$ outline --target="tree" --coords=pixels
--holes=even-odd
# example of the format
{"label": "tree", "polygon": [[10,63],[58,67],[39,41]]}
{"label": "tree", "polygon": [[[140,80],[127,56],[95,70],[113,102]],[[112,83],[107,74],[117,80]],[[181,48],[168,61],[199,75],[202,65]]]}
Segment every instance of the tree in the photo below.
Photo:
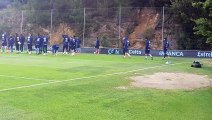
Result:
{"label": "tree", "polygon": [[204,2],[197,2],[193,3],[193,6],[199,8],[203,8],[200,10],[202,10],[200,15],[201,15],[200,17],[194,20],[194,21],[196,24],[195,28],[194,26],[195,34],[198,35],[202,36],[206,39],[206,43],[211,45],[212,46],[212,20],[211,22],[212,16],[212,2],[211,0],[207,0]]}
{"label": "tree", "polygon": [[208,47],[206,43],[204,42],[207,40],[203,39],[202,38],[202,37],[196,34],[194,34],[195,30],[192,28],[194,28],[196,24],[194,20],[195,19],[196,19],[203,15],[202,14],[201,9],[197,7],[194,7],[192,3],[198,2],[200,0],[173,0],[172,3],[171,8],[174,14],[173,15],[175,16],[173,16],[176,20],[175,22],[181,25],[182,29],[181,33],[183,38],[178,39],[179,48],[186,49],[199,49],[203,50],[209,49],[206,47]]}

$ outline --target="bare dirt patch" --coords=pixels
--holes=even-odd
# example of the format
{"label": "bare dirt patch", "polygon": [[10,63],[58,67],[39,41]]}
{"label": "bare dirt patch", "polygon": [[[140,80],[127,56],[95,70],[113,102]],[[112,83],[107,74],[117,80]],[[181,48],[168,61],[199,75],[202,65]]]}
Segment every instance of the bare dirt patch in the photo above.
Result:
{"label": "bare dirt patch", "polygon": [[165,89],[178,89],[191,90],[199,88],[211,86],[212,82],[211,79],[210,79],[206,76],[197,75],[193,74],[181,73],[156,73],[152,75],[140,76],[131,77],[131,78],[133,81],[131,84],[132,87],[141,87],[148,88]]}

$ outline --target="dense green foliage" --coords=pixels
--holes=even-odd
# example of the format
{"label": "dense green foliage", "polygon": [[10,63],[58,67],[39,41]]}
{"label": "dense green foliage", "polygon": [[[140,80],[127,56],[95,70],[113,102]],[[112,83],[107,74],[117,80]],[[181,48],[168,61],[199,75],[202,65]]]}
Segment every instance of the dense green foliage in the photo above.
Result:
{"label": "dense green foliage", "polygon": [[200,35],[206,38],[207,40],[206,42],[212,46],[212,20],[211,22],[212,18],[212,2],[211,0],[207,0],[204,2],[198,2],[193,4],[194,7],[197,7],[201,9],[200,16],[201,17],[194,20],[196,24],[196,27],[195,25],[194,30],[196,30],[195,34]]}
{"label": "dense green foliage", "polygon": [[[102,55],[82,54],[75,56],[60,55],[56,56],[49,55],[45,56],[20,54],[14,54],[10,55],[6,54],[1,54],[0,83],[0,119],[3,120],[142,120],[140,119],[150,120],[154,119],[161,120],[183,120],[211,120],[212,108],[212,87],[189,91],[185,90],[162,90],[130,87],[126,90],[117,89],[117,87],[124,86],[130,86],[130,76],[134,76],[135,71],[133,72],[128,72],[135,70],[137,74],[142,75],[152,74],[159,71],[162,72],[192,73],[196,74],[207,75],[211,78],[212,67],[206,64],[200,69],[191,68],[190,65],[193,59],[187,58],[170,58],[173,64],[177,63],[179,65],[169,65],[165,66],[165,61],[158,57],[153,60],[144,60],[144,58],[140,56],[136,56],[130,59],[122,59],[122,56],[108,55]],[[4,89],[11,89],[8,91],[1,91]],[[162,65],[162,67],[154,67]],[[114,73],[123,72],[119,74]]]}
{"label": "dense green foliage", "polygon": [[176,1],[172,2],[171,9],[172,7],[173,11],[176,11],[176,19],[177,23],[181,24],[182,26],[182,31],[180,34],[179,32],[180,36],[178,43],[179,44],[181,48],[179,49],[199,49],[203,50],[206,49],[210,50],[210,48],[209,44],[206,43],[206,37],[204,37],[194,34],[195,33],[194,28],[196,25],[194,19],[197,19],[202,16],[201,15],[202,8],[198,8],[193,6],[193,4],[198,0],[174,0]]}

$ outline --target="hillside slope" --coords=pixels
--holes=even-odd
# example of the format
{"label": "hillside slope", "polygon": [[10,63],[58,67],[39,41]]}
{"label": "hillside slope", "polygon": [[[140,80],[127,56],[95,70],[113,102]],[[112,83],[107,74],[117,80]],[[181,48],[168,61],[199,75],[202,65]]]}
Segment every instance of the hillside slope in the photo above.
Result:
{"label": "hillside slope", "polygon": [[161,31],[156,30],[156,27],[161,16],[159,13],[152,9],[147,8],[143,8],[138,15],[139,22],[137,26],[135,27],[134,31],[129,37],[132,42],[133,43],[134,43],[132,47],[135,48],[144,48],[144,43],[145,37],[149,37],[147,38],[151,39],[154,50],[155,49],[159,47],[159,45],[155,43],[158,43],[161,39]]}

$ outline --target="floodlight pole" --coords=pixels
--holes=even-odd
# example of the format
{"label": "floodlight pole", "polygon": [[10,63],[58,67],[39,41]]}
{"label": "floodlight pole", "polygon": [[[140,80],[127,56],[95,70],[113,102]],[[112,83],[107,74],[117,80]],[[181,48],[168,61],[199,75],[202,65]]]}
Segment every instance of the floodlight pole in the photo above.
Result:
{"label": "floodlight pole", "polygon": [[162,11],[162,17],[163,15],[162,20],[162,44],[163,46],[164,33],[164,5]]}
{"label": "floodlight pole", "polygon": [[21,12],[22,17],[21,15],[21,35],[23,32],[23,9]]}
{"label": "floodlight pole", "polygon": [[85,12],[86,9],[84,7],[84,16],[83,29],[83,47],[85,47],[85,14],[86,10]]}
{"label": "floodlight pole", "polygon": [[119,39],[118,46],[119,48],[119,43],[121,39],[121,13],[122,11],[121,10],[122,8],[120,4],[119,11]]}
{"label": "floodlight pole", "polygon": [[51,9],[51,14],[50,12],[51,16],[51,20],[50,33],[50,42],[51,40],[52,36],[51,38],[52,33],[52,29],[53,19],[52,21],[53,13],[53,9]]}

